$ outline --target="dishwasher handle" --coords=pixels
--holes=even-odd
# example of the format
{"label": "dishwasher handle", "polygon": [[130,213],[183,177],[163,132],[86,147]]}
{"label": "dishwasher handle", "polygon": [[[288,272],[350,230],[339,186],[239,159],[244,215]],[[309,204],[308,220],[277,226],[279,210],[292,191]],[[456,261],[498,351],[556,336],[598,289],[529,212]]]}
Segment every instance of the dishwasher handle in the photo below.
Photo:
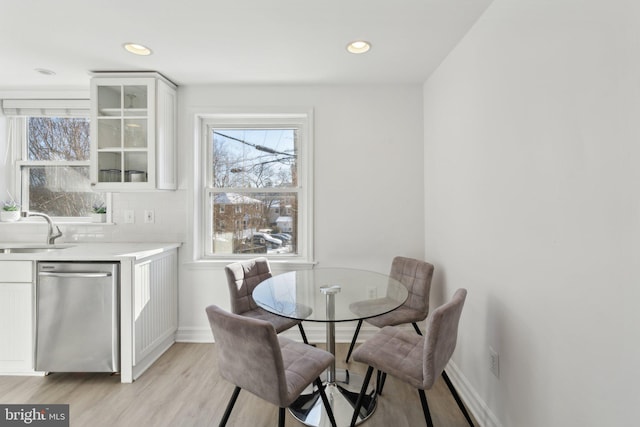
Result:
{"label": "dishwasher handle", "polygon": [[80,278],[97,278],[108,277],[112,276],[112,272],[39,272],[38,275],[40,276],[57,277]]}

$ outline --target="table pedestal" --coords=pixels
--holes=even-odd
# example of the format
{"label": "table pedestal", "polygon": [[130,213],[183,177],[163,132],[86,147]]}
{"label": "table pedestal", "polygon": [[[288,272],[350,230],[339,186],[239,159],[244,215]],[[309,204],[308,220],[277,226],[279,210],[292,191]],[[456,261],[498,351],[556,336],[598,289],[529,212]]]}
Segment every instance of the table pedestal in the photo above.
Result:
{"label": "table pedestal", "polygon": [[[346,427],[350,424],[357,401],[364,379],[359,375],[351,373],[347,370],[336,370],[335,359],[325,373],[326,377],[323,382],[328,400],[333,412],[338,427]],[[288,408],[293,416],[307,426],[318,427],[331,426],[331,425],[318,390],[310,390],[302,395]],[[331,320],[335,319],[335,294],[339,293],[341,288],[338,284],[333,286],[321,287],[321,291],[326,297],[326,318],[330,320],[326,324],[327,350],[335,356],[335,322]],[[374,387],[370,386],[363,402],[356,424],[359,424],[365,420],[374,412],[376,405],[376,395]]]}
{"label": "table pedestal", "polygon": [[[331,406],[338,427],[346,427],[350,425],[356,403],[363,381],[363,377],[345,370],[336,370],[334,383],[323,381],[328,400]],[[307,426],[318,427],[331,427],[330,422],[317,389],[310,390],[302,394],[289,408],[290,413],[298,420]],[[374,386],[370,385],[362,405],[356,424],[360,424],[373,414],[377,399]]]}

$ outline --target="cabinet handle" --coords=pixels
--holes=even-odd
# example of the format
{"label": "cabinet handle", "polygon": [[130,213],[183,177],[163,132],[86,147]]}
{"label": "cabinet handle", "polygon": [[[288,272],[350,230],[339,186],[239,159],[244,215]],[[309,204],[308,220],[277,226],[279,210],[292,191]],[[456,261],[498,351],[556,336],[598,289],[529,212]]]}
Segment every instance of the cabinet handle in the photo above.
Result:
{"label": "cabinet handle", "polygon": [[39,276],[58,277],[64,277],[85,278],[89,278],[110,277],[112,274],[109,272],[39,272],[38,274]]}

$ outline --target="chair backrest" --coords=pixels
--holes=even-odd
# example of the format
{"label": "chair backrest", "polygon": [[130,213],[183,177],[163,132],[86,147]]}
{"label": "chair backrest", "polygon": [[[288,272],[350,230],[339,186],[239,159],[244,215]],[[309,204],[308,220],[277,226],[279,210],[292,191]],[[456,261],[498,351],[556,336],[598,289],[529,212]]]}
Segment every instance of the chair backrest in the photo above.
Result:
{"label": "chair backrest", "polygon": [[428,318],[424,343],[423,380],[425,389],[430,389],[433,385],[435,381],[441,374],[451,357],[455,349],[457,340],[458,326],[467,293],[466,289],[461,288],[456,291],[450,301],[435,309]]}
{"label": "chair backrest", "polygon": [[269,322],[239,315],[228,312],[212,304],[206,311],[215,341],[217,352],[219,372],[222,377],[237,386],[254,394],[263,399],[280,407],[287,406],[287,387],[284,370],[281,350],[275,329]]}
{"label": "chair backrest", "polygon": [[399,281],[408,289],[409,294],[404,305],[417,311],[425,315],[421,320],[427,317],[429,310],[429,299],[431,283],[435,266],[429,263],[415,259],[398,256],[393,259],[391,269],[390,276]]}
{"label": "chair backrest", "polygon": [[236,314],[240,314],[258,307],[253,299],[252,294],[254,289],[258,284],[272,276],[271,270],[267,258],[263,257],[259,257],[254,259],[228,264],[225,268],[230,295],[231,311]]}

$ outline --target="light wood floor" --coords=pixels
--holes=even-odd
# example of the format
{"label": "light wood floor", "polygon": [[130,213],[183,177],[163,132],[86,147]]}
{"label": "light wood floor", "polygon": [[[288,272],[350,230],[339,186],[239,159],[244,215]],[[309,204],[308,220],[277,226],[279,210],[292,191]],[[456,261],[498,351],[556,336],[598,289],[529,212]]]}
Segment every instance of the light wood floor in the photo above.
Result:
{"label": "light wood floor", "polygon": [[[52,374],[45,377],[22,377],[0,376],[0,404],[70,404],[70,426],[75,427],[110,427],[217,426],[234,387],[218,376],[215,344],[196,344],[176,343],[146,372],[132,384],[121,384],[118,375],[100,374]],[[417,391],[389,376],[375,413],[361,426],[368,427],[413,427],[425,425]],[[277,425],[277,408],[246,392],[241,392],[227,426],[257,427]],[[426,392],[435,427],[463,427],[468,425],[441,377],[435,387]],[[343,367],[348,344],[337,344],[337,367]],[[350,371],[364,374],[366,367],[352,361],[349,365]],[[303,426],[287,412],[286,426]]]}

